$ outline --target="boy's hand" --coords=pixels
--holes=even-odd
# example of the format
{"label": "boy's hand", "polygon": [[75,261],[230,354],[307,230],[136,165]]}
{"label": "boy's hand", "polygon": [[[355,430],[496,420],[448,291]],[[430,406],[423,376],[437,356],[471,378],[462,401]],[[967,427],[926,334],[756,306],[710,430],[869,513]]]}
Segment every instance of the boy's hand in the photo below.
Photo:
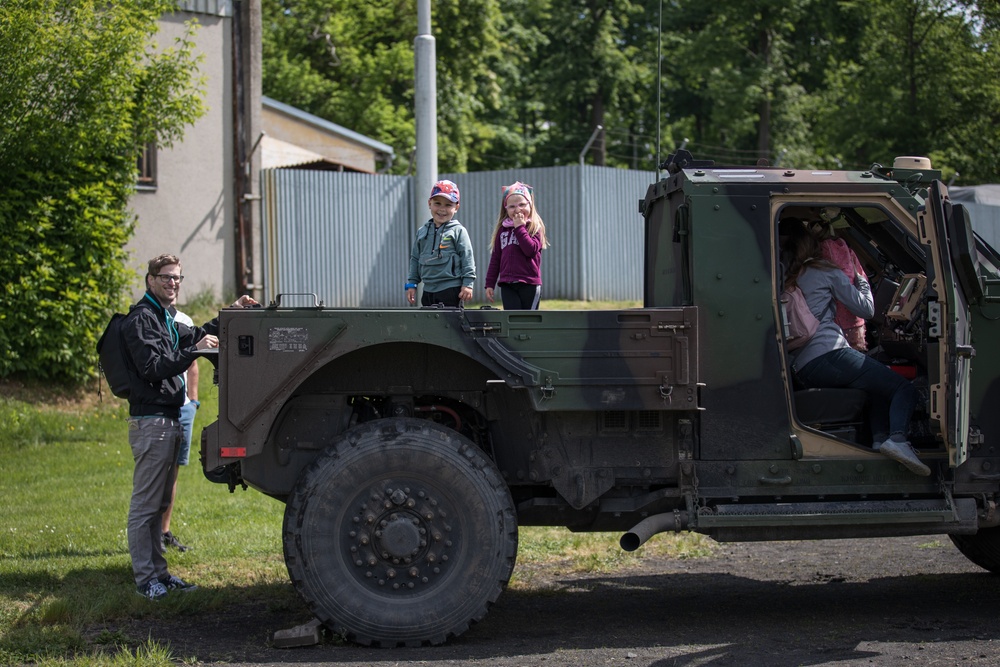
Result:
{"label": "boy's hand", "polygon": [[492,288],[486,288],[485,293],[487,298],[489,302],[494,302],[494,289]]}
{"label": "boy's hand", "polygon": [[459,293],[459,297],[460,301],[470,301],[472,298],[472,287],[462,287]]}
{"label": "boy's hand", "polygon": [[408,288],[406,291],[406,297],[409,304],[415,304],[416,296],[416,288]]}

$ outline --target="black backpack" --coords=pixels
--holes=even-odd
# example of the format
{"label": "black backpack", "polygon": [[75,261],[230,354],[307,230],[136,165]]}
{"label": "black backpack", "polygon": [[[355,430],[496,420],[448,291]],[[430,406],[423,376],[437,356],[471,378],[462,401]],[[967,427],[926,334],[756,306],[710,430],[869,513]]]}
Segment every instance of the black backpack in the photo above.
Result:
{"label": "black backpack", "polygon": [[117,397],[127,399],[130,394],[130,376],[133,372],[133,365],[127,351],[123,335],[123,328],[127,315],[115,312],[97,344],[97,350],[99,357],[99,368],[104,375],[113,394]]}

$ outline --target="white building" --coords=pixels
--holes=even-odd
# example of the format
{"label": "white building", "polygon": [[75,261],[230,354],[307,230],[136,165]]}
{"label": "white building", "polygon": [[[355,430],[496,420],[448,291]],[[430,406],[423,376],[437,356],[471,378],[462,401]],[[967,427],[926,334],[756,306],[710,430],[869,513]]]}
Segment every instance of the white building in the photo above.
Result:
{"label": "white building", "polygon": [[159,47],[167,48],[185,32],[185,21],[195,21],[200,25],[195,36],[196,48],[203,56],[199,72],[206,78],[206,114],[185,130],[184,139],[168,149],[148,152],[140,162],[140,181],[130,207],[137,216],[136,232],[129,246],[132,267],[138,272],[133,294],[136,298],[144,291],[143,278],[148,259],[164,252],[180,256],[186,277],[181,303],[206,290],[218,299],[253,290],[257,281],[254,268],[259,264],[259,201],[256,195],[260,154],[252,151],[260,135],[260,0],[178,0],[178,11],[160,19]]}

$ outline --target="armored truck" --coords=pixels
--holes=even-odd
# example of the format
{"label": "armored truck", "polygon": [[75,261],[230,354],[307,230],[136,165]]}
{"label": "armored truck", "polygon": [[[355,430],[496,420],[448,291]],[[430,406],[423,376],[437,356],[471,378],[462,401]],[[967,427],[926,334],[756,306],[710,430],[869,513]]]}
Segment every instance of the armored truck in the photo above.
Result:
{"label": "armored truck", "polygon": [[[639,202],[646,238],[634,257],[643,264],[643,307],[617,310],[545,311],[431,308],[369,310],[284,306],[280,295],[266,308],[222,310],[217,369],[219,416],[202,434],[201,460],[206,476],[233,488],[250,486],[285,504],[282,545],[291,581],[317,617],[333,631],[359,644],[391,647],[442,643],[479,621],[502,592],[515,566],[519,526],[563,526],[573,531],[620,531],[622,548],[633,551],[658,532],[693,531],[723,542],[946,534],[964,555],[987,570],[1000,572],[1000,291],[1000,256],[973,232],[967,209],[950,201],[940,173],[924,158],[904,158],[863,171],[719,167],[678,150]],[[802,389],[791,370],[781,293],[784,280],[777,226],[786,217],[829,223],[854,251],[870,277],[877,312],[867,324],[867,352],[911,381],[920,396],[908,438],[932,474],[920,477],[874,450],[866,418],[870,401],[862,390]]]}

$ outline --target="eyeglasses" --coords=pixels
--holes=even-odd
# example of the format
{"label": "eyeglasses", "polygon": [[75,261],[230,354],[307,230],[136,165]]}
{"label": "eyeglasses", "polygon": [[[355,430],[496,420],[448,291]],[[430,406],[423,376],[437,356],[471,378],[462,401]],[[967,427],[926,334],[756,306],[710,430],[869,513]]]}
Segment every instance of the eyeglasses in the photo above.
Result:
{"label": "eyeglasses", "polygon": [[183,282],[185,276],[181,275],[163,274],[159,274],[154,277],[159,279],[161,282],[166,284],[171,282],[175,282],[179,284]]}

